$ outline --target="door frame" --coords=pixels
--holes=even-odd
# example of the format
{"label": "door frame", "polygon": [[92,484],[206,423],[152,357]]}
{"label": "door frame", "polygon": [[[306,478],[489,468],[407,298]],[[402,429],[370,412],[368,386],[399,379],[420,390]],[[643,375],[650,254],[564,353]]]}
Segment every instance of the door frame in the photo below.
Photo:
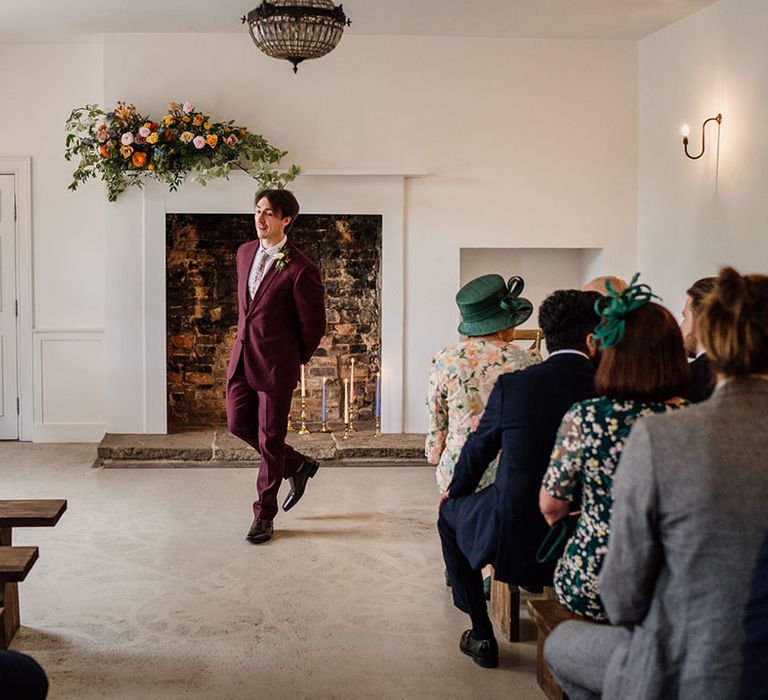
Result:
{"label": "door frame", "polygon": [[33,306],[33,274],[31,188],[31,156],[0,157],[0,174],[14,175],[16,215],[15,227],[16,239],[16,293],[18,304],[17,333],[17,390],[20,401],[19,412],[19,441],[33,441],[33,435],[33,327],[34,323]]}

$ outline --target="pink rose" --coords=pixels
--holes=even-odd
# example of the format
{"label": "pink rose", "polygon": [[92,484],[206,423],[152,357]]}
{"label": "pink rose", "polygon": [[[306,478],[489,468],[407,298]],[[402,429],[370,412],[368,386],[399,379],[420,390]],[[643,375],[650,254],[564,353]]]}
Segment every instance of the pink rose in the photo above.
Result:
{"label": "pink rose", "polygon": [[188,114],[192,112],[194,108],[193,107],[192,103],[189,101],[185,101],[183,104],[182,109],[184,113]]}
{"label": "pink rose", "polygon": [[194,139],[194,135],[193,133],[188,131],[184,131],[180,136],[180,140],[184,143],[189,143]]}
{"label": "pink rose", "polygon": [[149,136],[150,132],[151,133],[150,129],[145,126],[141,126],[138,132],[138,135],[145,139]]}
{"label": "pink rose", "polygon": [[205,147],[206,143],[205,138],[201,135],[197,135],[193,140],[193,142],[194,146],[198,149],[202,149]]}
{"label": "pink rose", "polygon": [[239,140],[235,134],[233,133],[228,136],[225,140],[225,142],[230,148],[234,148],[236,144],[237,144]]}
{"label": "pink rose", "polygon": [[100,143],[104,143],[108,138],[108,127],[104,124],[100,124],[97,130],[97,139]]}
{"label": "pink rose", "polygon": [[137,135],[135,139],[135,144],[140,145],[145,144],[147,140],[146,138],[140,135]]}
{"label": "pink rose", "polygon": [[130,145],[134,142],[134,138],[132,133],[130,132],[125,132],[121,137],[121,143],[126,146]]}

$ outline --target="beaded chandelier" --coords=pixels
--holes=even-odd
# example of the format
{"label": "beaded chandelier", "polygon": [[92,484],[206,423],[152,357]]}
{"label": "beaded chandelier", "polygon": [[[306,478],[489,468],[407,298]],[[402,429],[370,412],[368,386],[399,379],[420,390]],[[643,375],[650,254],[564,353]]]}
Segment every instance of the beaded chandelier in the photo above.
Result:
{"label": "beaded chandelier", "polygon": [[243,23],[247,23],[251,37],[258,48],[270,57],[291,61],[295,74],[299,63],[306,59],[318,58],[328,53],[338,45],[345,27],[351,24],[344,13],[342,5],[335,6],[331,0],[264,0],[260,5],[242,18]]}

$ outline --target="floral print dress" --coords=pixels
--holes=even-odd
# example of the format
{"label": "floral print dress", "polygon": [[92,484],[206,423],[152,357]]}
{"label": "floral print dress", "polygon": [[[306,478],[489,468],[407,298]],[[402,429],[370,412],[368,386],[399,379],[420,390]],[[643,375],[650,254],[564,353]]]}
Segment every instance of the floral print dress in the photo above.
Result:
{"label": "floral print dress", "polygon": [[[454,468],[467,437],[479,422],[490,394],[498,377],[502,374],[524,368],[540,362],[539,357],[512,344],[473,338],[447,347],[433,357],[430,366],[428,395],[429,425],[426,441],[425,452],[430,463],[437,464],[437,482],[440,493],[444,493],[452,480]],[[484,488],[495,481],[496,459],[488,468],[482,477],[479,487]]]}
{"label": "floral print dress", "polygon": [[610,518],[613,502],[613,481],[624,444],[635,421],[641,417],[670,410],[684,404],[655,403],[599,397],[574,404],[564,417],[559,429],[550,464],[543,480],[543,487],[550,496],[580,505],[581,515],[555,571],[554,590],[557,599],[571,611],[598,621],[606,621],[607,617],[599,595],[597,579],[608,547]]}

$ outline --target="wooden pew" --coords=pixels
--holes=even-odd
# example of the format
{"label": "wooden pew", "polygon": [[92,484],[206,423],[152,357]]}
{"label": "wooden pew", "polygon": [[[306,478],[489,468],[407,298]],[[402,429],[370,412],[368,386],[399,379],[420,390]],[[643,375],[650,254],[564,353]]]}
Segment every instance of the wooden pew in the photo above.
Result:
{"label": "wooden pew", "polygon": [[560,623],[569,620],[590,621],[585,618],[568,610],[557,601],[552,599],[529,599],[527,603],[528,610],[537,627],[538,632],[537,639],[537,683],[549,700],[568,700],[567,696],[557,683],[547,667],[543,654],[544,644],[551,631]]}
{"label": "wooden pew", "polygon": [[494,625],[505,640],[512,642],[520,642],[520,591],[519,587],[496,580],[493,575],[491,585],[490,616]]}
{"label": "wooden pew", "polygon": [[[56,525],[67,507],[67,501],[62,499],[13,499],[9,500],[0,500],[0,548],[8,549],[12,547],[12,532],[14,527],[50,527]],[[13,578],[20,575],[17,569],[12,569],[5,574],[5,578],[0,578],[2,589],[0,604],[2,624],[0,631],[0,648],[7,648],[20,625],[20,615],[18,591],[18,582],[24,580],[29,569],[19,578]],[[13,548],[14,550],[35,549],[34,559],[29,564],[30,569],[37,557],[37,548]],[[7,554],[9,566],[13,566],[13,556],[23,556],[17,554]],[[2,577],[4,569],[0,569],[0,577]]]}
{"label": "wooden pew", "polygon": [[10,547],[0,546],[0,618],[2,622],[2,629],[0,629],[0,648],[7,649],[19,626],[20,617],[17,584],[25,579],[38,557],[39,552],[37,547]]}

